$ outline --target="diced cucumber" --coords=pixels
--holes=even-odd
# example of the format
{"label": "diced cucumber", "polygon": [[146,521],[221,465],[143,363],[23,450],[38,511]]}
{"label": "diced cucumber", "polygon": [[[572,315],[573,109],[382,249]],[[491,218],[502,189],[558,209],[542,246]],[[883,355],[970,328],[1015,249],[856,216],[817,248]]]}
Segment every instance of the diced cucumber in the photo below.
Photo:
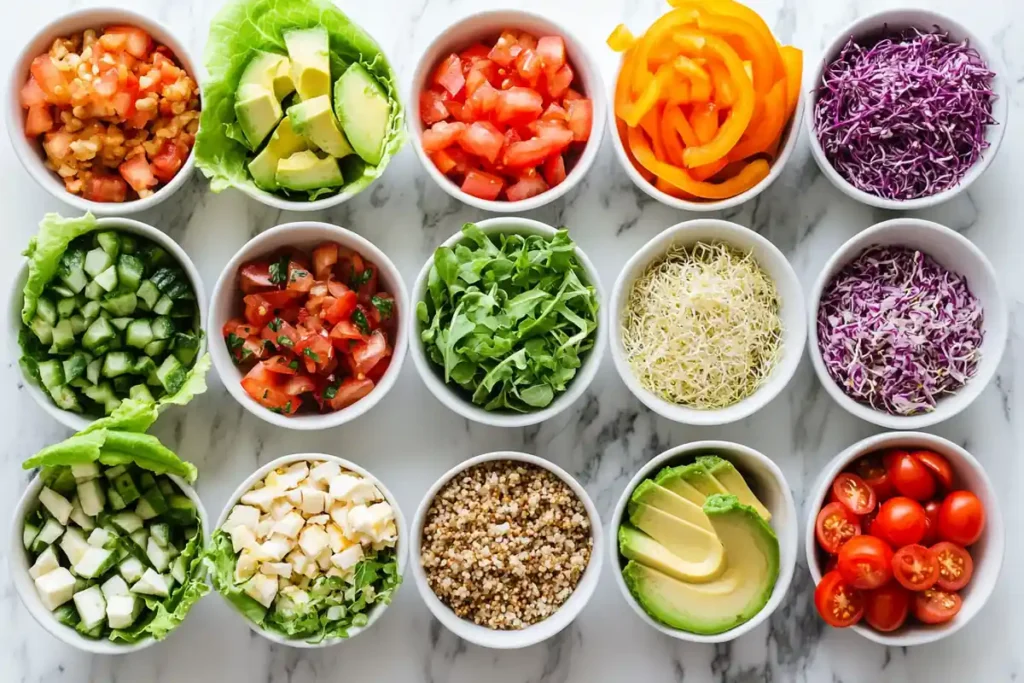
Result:
{"label": "diced cucumber", "polygon": [[89,283],[84,292],[84,293],[88,300],[97,301],[103,297],[106,291],[98,282],[94,281]]}
{"label": "diced cucumber", "polygon": [[135,254],[138,250],[138,241],[136,237],[129,233],[119,233],[119,237],[121,242],[121,253]]}
{"label": "diced cucumber", "polygon": [[122,236],[113,231],[104,231],[95,235],[97,245],[110,255],[112,258],[116,258],[121,250]]}
{"label": "diced cucumber", "polygon": [[200,337],[194,334],[180,333],[176,333],[173,339],[172,347],[174,355],[184,366],[189,367],[193,364],[199,352],[200,344]]}
{"label": "diced cucumber", "polygon": [[62,526],[66,526],[72,510],[72,505],[69,500],[49,487],[44,486],[39,493],[39,502]]}
{"label": "diced cucumber", "polygon": [[57,316],[64,318],[68,318],[74,313],[77,307],[76,297],[72,296],[59,299],[56,306]]}
{"label": "diced cucumber", "polygon": [[66,319],[61,319],[53,328],[53,343],[49,351],[54,354],[62,354],[69,351],[73,348],[75,341],[73,329],[70,320]]}
{"label": "diced cucumber", "polygon": [[101,248],[95,248],[86,254],[84,265],[85,272],[94,279],[115,263],[113,257]]}
{"label": "diced cucumber", "polygon": [[183,319],[195,317],[195,307],[193,302],[185,299],[180,299],[175,301],[169,315],[173,318]]}
{"label": "diced cucumber", "polygon": [[83,291],[89,283],[84,269],[85,255],[84,251],[77,249],[69,249],[62,255],[60,265],[58,271],[58,275],[61,280],[72,292],[76,294]]}
{"label": "diced cucumber", "polygon": [[152,374],[155,375],[157,367],[153,359],[146,355],[140,355],[136,360],[132,370],[133,374],[138,375],[148,376]]}
{"label": "diced cucumber", "polygon": [[100,473],[99,465],[95,462],[87,462],[83,463],[71,465],[71,472],[75,479],[76,483],[81,483],[98,477]]}
{"label": "diced cucumber", "polygon": [[169,255],[162,247],[152,244],[145,252],[144,259],[149,269],[154,270],[162,266],[174,262]]}
{"label": "diced cucumber", "polygon": [[[112,481],[115,489],[120,495],[125,504],[129,505],[139,499],[140,494],[130,474],[126,472]],[[127,530],[129,533],[133,530]]]}
{"label": "diced cucumber", "polygon": [[91,384],[98,384],[100,380],[100,375],[103,361],[100,357],[88,363],[86,370],[86,377]]}
{"label": "diced cucumber", "polygon": [[86,377],[81,376],[68,382],[68,386],[75,389],[82,390],[88,388],[93,385],[88,381]]}
{"label": "diced cucumber", "polygon": [[38,315],[52,326],[56,324],[58,319],[58,312],[56,306],[51,299],[44,297],[39,297],[37,304],[37,315]]}
{"label": "diced cucumber", "polygon": [[165,497],[175,495],[178,491],[171,481],[164,477],[159,477],[157,486],[164,495]]}
{"label": "diced cucumber", "polygon": [[134,366],[134,359],[130,353],[122,351],[110,351],[104,358],[102,370],[102,375],[107,378],[113,378],[131,372]]}
{"label": "diced cucumber", "polygon": [[101,303],[102,307],[116,317],[132,316],[136,310],[138,301],[135,292],[126,292],[124,293],[111,294],[105,297]]}
{"label": "diced cucumber", "polygon": [[26,550],[33,546],[33,542],[39,534],[40,526],[27,522],[24,524],[22,537],[23,541],[23,545]]}
{"label": "diced cucumber", "polygon": [[136,382],[137,378],[128,374],[115,377],[112,382],[113,390],[117,396],[127,395],[130,389]]}
{"label": "diced cucumber", "polygon": [[100,315],[101,307],[99,301],[88,301],[81,307],[80,311],[86,320],[90,322]]}
{"label": "diced cucumber", "polygon": [[143,551],[144,551],[148,541],[149,533],[145,528],[136,531],[130,534],[131,540]]}
{"label": "diced cucumber", "polygon": [[109,488],[107,491],[107,499],[111,508],[116,511],[125,510],[126,505],[123,499],[115,489]]}
{"label": "diced cucumber", "polygon": [[107,579],[100,585],[101,591],[105,599],[109,600],[114,597],[119,596],[125,596],[129,595],[129,589],[127,584],[121,576],[114,574]]}
{"label": "diced cucumber", "polygon": [[74,628],[81,622],[77,611],[72,603],[65,603],[56,609],[53,614],[59,623]]}
{"label": "diced cucumber", "polygon": [[96,526],[94,518],[85,514],[81,507],[81,503],[76,495],[72,500],[73,507],[70,519],[83,530],[91,531]]}
{"label": "diced cucumber", "polygon": [[155,340],[147,344],[144,349],[144,353],[151,357],[157,357],[162,355],[167,351],[169,344],[167,340]]}
{"label": "diced cucumber", "polygon": [[139,475],[138,482],[138,486],[140,490],[144,492],[156,486],[157,484],[155,477],[150,471],[144,471]]}
{"label": "diced cucumber", "polygon": [[64,554],[68,559],[70,565],[72,566],[79,562],[89,548],[89,544],[83,533],[78,529],[72,527],[66,529],[64,534],[59,544]]}
{"label": "diced cucumber", "polygon": [[155,270],[149,278],[158,288],[163,293],[167,293],[168,289],[177,278],[177,276],[174,269],[167,267],[163,267]]}
{"label": "diced cucumber", "polygon": [[52,280],[48,288],[55,294],[60,297],[71,297],[77,294],[67,287]]}
{"label": "diced cucumber", "polygon": [[40,477],[44,485],[55,491],[65,497],[72,497],[75,491],[76,482],[70,467],[63,466],[47,467],[42,470]]}
{"label": "diced cucumber", "polygon": [[108,481],[112,481],[123,474],[128,472],[127,465],[116,465],[116,466],[106,468],[103,474]]}
{"label": "diced cucumber", "polygon": [[[143,520],[136,514],[132,512],[121,512],[111,517],[111,522],[120,528],[126,533],[130,535],[139,529],[143,527]],[[126,474],[125,476],[131,476]]]}
{"label": "diced cucumber", "polygon": [[75,630],[84,637],[92,639],[99,639],[102,637],[104,628],[104,623],[102,622],[89,629],[85,628],[80,621],[75,627]]}
{"label": "diced cucumber", "polygon": [[143,384],[136,384],[129,388],[129,398],[136,401],[155,402],[155,399],[147,386]]}
{"label": "diced cucumber", "polygon": [[48,345],[52,343],[53,339],[53,325],[38,315],[36,315],[31,322],[29,326],[31,330],[41,344]]}
{"label": "diced cucumber", "polygon": [[158,597],[167,597],[169,594],[169,588],[167,584],[166,579],[152,568],[147,568],[140,579],[131,587],[131,592],[139,594],[150,595]]}
{"label": "diced cucumber", "polygon": [[102,488],[98,479],[93,479],[78,484],[77,487],[78,496],[83,512],[90,517],[94,517],[103,511],[104,501],[104,493]]}
{"label": "diced cucumber", "polygon": [[157,377],[160,381],[165,391],[172,394],[178,391],[185,382],[187,373],[185,369],[175,356],[168,356],[159,367],[157,371]]}
{"label": "diced cucumber", "polygon": [[92,586],[77,593],[73,596],[73,601],[81,621],[79,625],[86,631],[90,630],[97,626],[102,626],[106,617],[106,604],[100,588],[96,586]]}
{"label": "diced cucumber", "polygon": [[128,584],[133,584],[141,578],[145,568],[141,561],[137,558],[133,556],[129,556],[120,563],[118,567],[121,575]]}
{"label": "diced cucumber", "polygon": [[191,499],[183,495],[178,494],[167,497],[168,508],[164,516],[172,523],[178,526],[187,526],[195,523],[198,518],[197,508]]}
{"label": "diced cucumber", "polygon": [[149,520],[165,512],[168,507],[166,499],[160,490],[155,486],[144,491],[135,512],[144,520]]}
{"label": "diced cucumber", "polygon": [[170,526],[166,523],[159,523],[150,525],[149,530],[152,539],[161,547],[167,547],[170,542]]}
{"label": "diced cucumber", "polygon": [[38,367],[40,379],[44,387],[48,389],[65,384],[65,380],[62,363],[56,360],[46,360],[38,363]]}
{"label": "diced cucumber", "polygon": [[140,306],[145,305],[144,310],[151,310],[160,297],[160,289],[150,280],[143,280],[140,284],[136,293],[140,301]]}
{"label": "diced cucumber", "polygon": [[174,322],[169,316],[161,316],[154,319],[151,324],[152,331],[154,339],[162,340],[172,338],[176,331]]}
{"label": "diced cucumber", "polygon": [[97,317],[90,325],[83,335],[82,342],[83,346],[90,351],[94,351],[102,347],[115,338],[116,333],[113,327],[107,319],[102,317]]}
{"label": "diced cucumber", "polygon": [[94,278],[94,282],[98,283],[106,292],[111,292],[118,287],[118,280],[115,266],[111,265]]}
{"label": "diced cucumber", "polygon": [[32,552],[41,552],[49,545],[55,542],[60,538],[64,531],[64,527],[52,518],[48,518],[34,540],[31,549]]}
{"label": "diced cucumber", "polygon": [[71,357],[63,361],[63,371],[66,382],[70,382],[79,377],[85,374],[88,364],[88,358],[81,350],[73,353]]}
{"label": "diced cucumber", "polygon": [[118,331],[125,331],[134,319],[129,317],[119,317],[113,318],[110,321],[113,327]]}
{"label": "diced cucumber", "polygon": [[78,313],[75,313],[68,319],[71,325],[72,333],[75,335],[81,335],[88,327],[88,322],[84,316]]}
{"label": "diced cucumber", "polygon": [[125,291],[130,291],[134,292],[138,290],[144,274],[144,264],[140,259],[132,255],[127,254],[123,254],[118,257],[117,264],[117,272],[119,283],[119,287]]}
{"label": "diced cucumber", "polygon": [[52,545],[46,548],[43,552],[39,554],[34,563],[29,570],[29,574],[33,580],[38,578],[56,569],[60,566],[57,554]]}
{"label": "diced cucumber", "polygon": [[172,564],[170,570],[171,575],[178,584],[184,584],[187,577],[187,569],[185,557],[181,555],[178,555]]}
{"label": "diced cucumber", "polygon": [[109,546],[111,539],[116,538],[116,537],[113,533],[105,528],[97,527],[91,533],[87,540],[88,544],[92,547],[109,549],[113,549]]}
{"label": "diced cucumber", "polygon": [[75,412],[83,412],[81,404],[75,391],[69,385],[63,385],[48,389],[48,392],[55,405],[60,409]]}
{"label": "diced cucumber", "polygon": [[152,565],[157,571],[162,573],[168,569],[170,565],[171,559],[166,549],[156,542],[154,535],[151,534],[147,544],[146,555]]}
{"label": "diced cucumber", "polygon": [[145,319],[136,319],[131,321],[126,330],[125,340],[127,345],[136,348],[142,349],[154,339],[154,333],[150,321]]}
{"label": "diced cucumber", "polygon": [[175,300],[182,299],[190,292],[190,288],[188,282],[183,273],[177,271],[173,280],[164,288],[160,291]]}
{"label": "diced cucumber", "polygon": [[152,307],[153,312],[159,315],[168,315],[172,310],[174,303],[170,297],[165,294],[160,297],[160,298]]}

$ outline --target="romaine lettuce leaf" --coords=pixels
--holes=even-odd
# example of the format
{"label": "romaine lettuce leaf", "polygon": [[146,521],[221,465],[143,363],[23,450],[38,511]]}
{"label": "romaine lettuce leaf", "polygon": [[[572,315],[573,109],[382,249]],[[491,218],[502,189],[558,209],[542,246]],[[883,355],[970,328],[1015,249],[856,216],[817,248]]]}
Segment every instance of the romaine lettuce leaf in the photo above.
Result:
{"label": "romaine lettuce leaf", "polygon": [[245,594],[241,584],[235,584],[234,571],[237,560],[229,534],[219,529],[212,534],[211,541],[204,558],[214,588],[238,609],[245,618],[259,625],[263,623],[267,610],[257,601]]}
{"label": "romaine lettuce leaf", "polygon": [[[203,87],[203,107],[196,145],[196,163],[210,181],[212,191],[219,192],[230,187],[248,187],[257,189],[246,168],[248,162],[254,155],[245,143],[234,114],[235,92],[244,68],[257,49],[286,55],[282,33],[284,29],[323,26],[329,32],[332,84],[352,62],[360,62],[379,82],[391,104],[391,116],[383,158],[378,166],[370,166],[354,155],[344,158],[340,164],[347,183],[336,191],[348,194],[359,192],[382,174],[391,157],[397,153],[404,141],[404,114],[399,99],[398,79],[377,43],[328,0],[230,0],[212,20],[204,57],[208,75]],[[312,201],[336,190],[284,193],[290,199]]]}
{"label": "romaine lettuce leaf", "polygon": [[23,290],[22,320],[26,324],[30,323],[35,313],[38,300],[47,285],[57,273],[61,258],[72,240],[95,229],[97,220],[90,212],[79,218],[65,218],[53,212],[45,215],[40,224],[38,233],[30,239],[28,246],[24,253],[28,260],[28,277]]}

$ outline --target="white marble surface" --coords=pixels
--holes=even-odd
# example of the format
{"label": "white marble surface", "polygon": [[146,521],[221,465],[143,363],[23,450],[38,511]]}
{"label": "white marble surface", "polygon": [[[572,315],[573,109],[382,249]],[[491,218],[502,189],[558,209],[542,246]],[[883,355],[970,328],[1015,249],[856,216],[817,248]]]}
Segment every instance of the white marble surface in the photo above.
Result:
{"label": "white marble surface", "polygon": [[[726,646],[685,645],[650,631],[623,602],[607,570],[593,600],[572,627],[548,642],[519,652],[492,652],[461,642],[431,619],[411,582],[370,635],[324,651],[302,651],[271,645],[249,631],[238,616],[213,595],[200,603],[181,629],[165,642],[137,655],[103,658],[86,656],[52,639],[30,617],[15,595],[5,562],[0,563],[0,681],[126,681],[144,683],[251,681],[306,683],[313,681],[534,681],[541,683],[642,680],[646,683],[724,681],[1011,681],[1021,677],[1024,594],[1018,571],[1024,559],[1024,471],[1017,456],[1024,430],[1021,355],[1024,350],[1024,232],[1019,228],[1024,206],[1017,163],[1024,157],[1024,7],[1019,0],[915,0],[959,18],[995,44],[1007,67],[1012,121],[997,160],[972,190],[953,202],[922,214],[961,231],[982,248],[998,269],[1011,309],[1011,340],[995,381],[968,411],[933,430],[967,447],[981,460],[996,483],[1009,533],[1004,571],[992,601],[970,626],[941,644],[908,650],[886,649],[848,633],[825,629],[814,612],[809,576],[802,562],[784,605],[766,625]],[[761,450],[780,463],[799,502],[821,467],[837,452],[877,429],[842,412],[820,388],[806,359],[788,390],[755,417],[725,428],[689,428],[655,417],[630,396],[607,358],[592,388],[569,412],[536,428],[504,431],[468,424],[431,398],[408,361],[393,393],[355,424],[316,434],[284,431],[260,422],[233,401],[215,377],[208,394],[162,418],[156,433],[200,469],[199,492],[214,517],[237,484],[259,464],[291,452],[322,451],[354,459],[384,479],[410,517],[426,488],[446,469],[468,456],[500,448],[522,449],[552,459],[576,474],[606,515],[638,465],[671,445],[703,438],[733,439]],[[785,251],[808,288],[831,251],[857,231],[890,215],[855,204],[832,188],[816,169],[804,142],[773,189],[727,216],[766,235]],[[379,182],[348,204],[314,217],[353,228],[390,254],[410,282],[435,245],[480,212],[464,207],[434,186],[407,147]],[[618,167],[608,142],[583,186],[533,217],[567,227],[597,265],[608,290],[626,258],[661,229],[689,217],[641,195]],[[254,233],[300,216],[271,211],[235,192],[212,195],[198,176],[173,201],[140,218],[167,231],[191,254],[209,288],[230,256]],[[345,3],[344,10],[375,36],[404,78],[434,35],[454,19],[501,2],[489,0],[379,0]],[[6,349],[0,369],[0,511],[9,513],[28,478],[19,462],[67,433],[32,402],[22,387],[14,350]],[[895,0],[748,0],[772,25],[782,41],[796,43],[813,59],[830,35],[862,13],[899,3]],[[43,212],[67,209],[34,184],[16,161],[5,133],[0,138],[0,197],[3,243],[0,266],[5,285]],[[661,0],[527,0],[517,3],[569,23],[597,54],[608,76],[615,59],[604,46],[605,35],[620,20],[640,30],[665,8]],[[0,64],[8,68],[22,43],[51,17],[85,4],[74,0],[2,0]],[[167,22],[200,55],[216,0],[112,0]],[[0,528],[0,548],[8,547],[7,524]]]}

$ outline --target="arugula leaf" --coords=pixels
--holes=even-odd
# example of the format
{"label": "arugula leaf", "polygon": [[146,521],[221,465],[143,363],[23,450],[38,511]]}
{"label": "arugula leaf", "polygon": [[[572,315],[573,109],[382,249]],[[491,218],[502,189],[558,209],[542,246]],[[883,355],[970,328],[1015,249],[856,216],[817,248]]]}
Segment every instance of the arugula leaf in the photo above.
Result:
{"label": "arugula leaf", "polygon": [[390,319],[393,313],[394,300],[390,298],[383,298],[376,295],[371,296],[371,303],[378,311],[382,320],[386,320]]}
{"label": "arugula leaf", "polygon": [[360,330],[363,335],[370,335],[370,326],[364,314],[361,310],[357,309],[351,314],[351,320]]}

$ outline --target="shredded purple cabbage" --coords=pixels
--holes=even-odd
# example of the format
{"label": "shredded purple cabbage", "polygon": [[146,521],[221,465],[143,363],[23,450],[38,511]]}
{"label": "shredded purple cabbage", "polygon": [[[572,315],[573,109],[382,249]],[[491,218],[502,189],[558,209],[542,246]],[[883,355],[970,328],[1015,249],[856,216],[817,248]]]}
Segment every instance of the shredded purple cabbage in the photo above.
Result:
{"label": "shredded purple cabbage", "polygon": [[842,269],[826,286],[818,309],[817,326],[819,348],[828,373],[847,395],[878,410],[905,416],[931,412],[940,397],[957,392],[976,373],[983,337],[983,309],[970,291],[965,278],[942,267],[928,255],[908,248],[871,246]]}
{"label": "shredded purple cabbage", "polygon": [[914,28],[860,45],[851,38],[836,59],[825,68],[814,110],[815,129],[826,158],[842,177],[862,191],[884,198],[902,200],[934,195],[957,185],[988,145],[985,139],[986,126],[996,123],[991,114],[995,95],[990,86],[994,75],[977,51],[965,42],[955,43],[937,29],[935,33],[921,33]]}

